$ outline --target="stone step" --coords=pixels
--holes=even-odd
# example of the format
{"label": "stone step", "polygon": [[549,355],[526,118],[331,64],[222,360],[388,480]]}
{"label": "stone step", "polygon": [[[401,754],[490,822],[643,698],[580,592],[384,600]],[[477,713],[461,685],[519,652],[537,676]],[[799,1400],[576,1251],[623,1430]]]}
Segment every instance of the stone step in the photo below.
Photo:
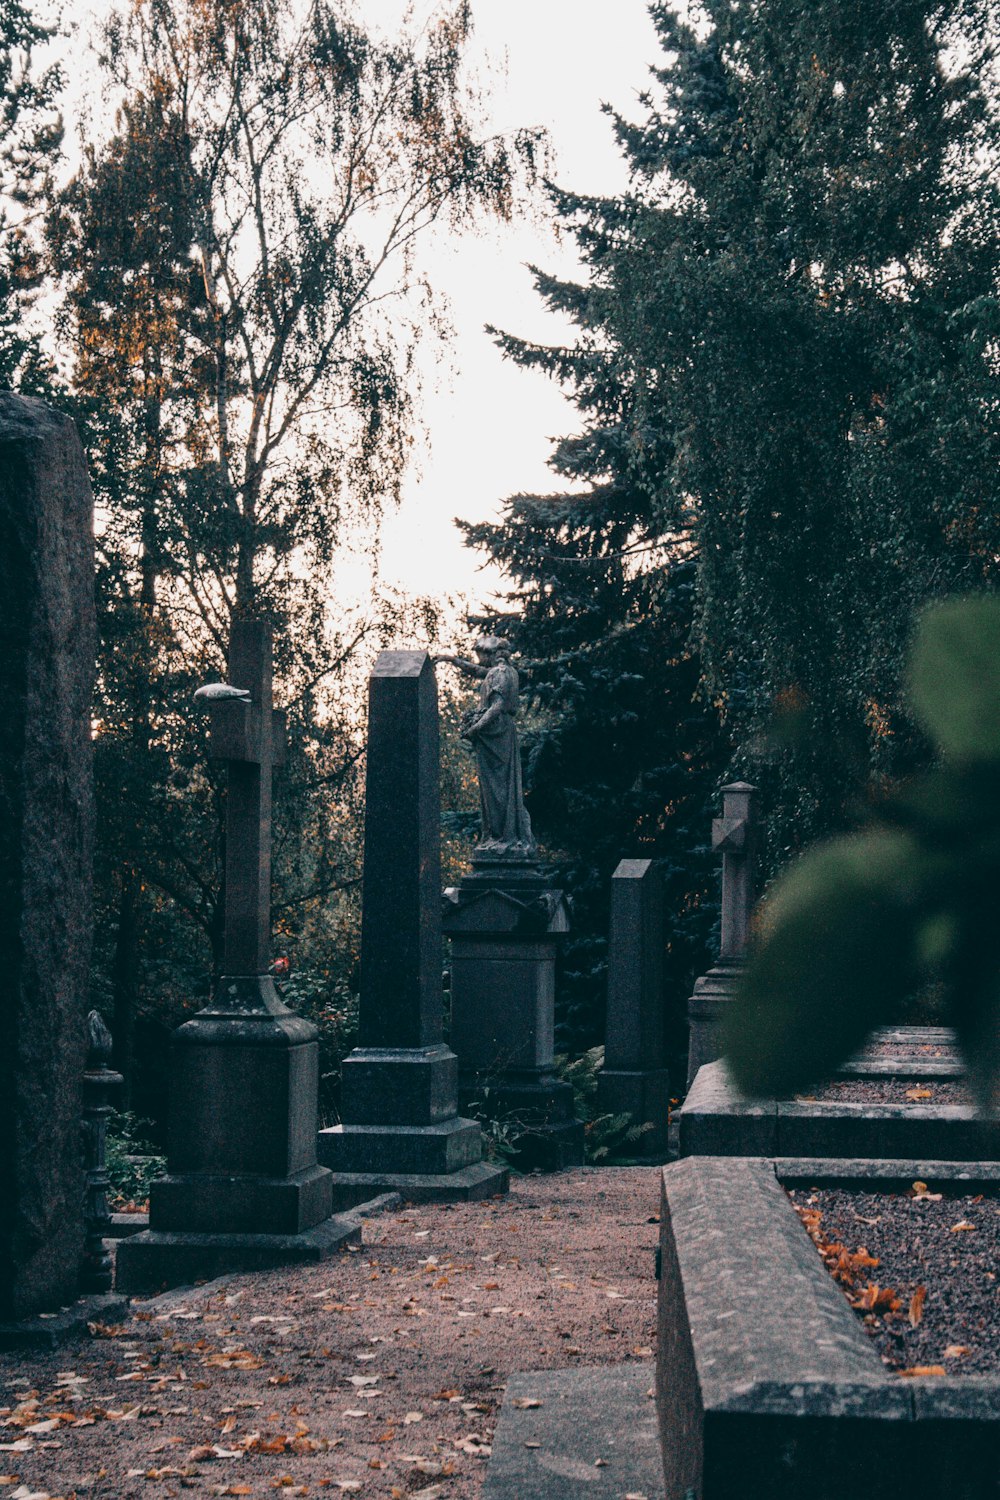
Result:
{"label": "stone step", "polygon": [[[651,1363],[620,1366],[516,1373],[508,1381],[487,1470],[482,1500],[664,1500],[665,1493],[653,1391],[655,1372]],[[539,1401],[538,1407],[517,1406],[517,1401]]]}

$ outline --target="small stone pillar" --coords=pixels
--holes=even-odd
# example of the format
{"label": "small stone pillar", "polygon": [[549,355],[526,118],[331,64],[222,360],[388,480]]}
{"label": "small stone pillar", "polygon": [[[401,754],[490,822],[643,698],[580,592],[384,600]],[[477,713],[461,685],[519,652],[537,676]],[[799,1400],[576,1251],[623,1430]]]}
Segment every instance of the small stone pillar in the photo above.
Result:
{"label": "small stone pillar", "polygon": [[84,1077],[83,1121],[86,1176],[86,1236],[81,1268],[81,1290],[85,1293],[104,1293],[110,1291],[112,1284],[112,1260],[104,1242],[111,1234],[112,1220],[107,1200],[109,1182],[106,1160],[106,1128],[112,1109],[110,1101],[113,1092],[123,1085],[123,1075],[111,1069],[112,1038],[99,1012],[92,1009],[87,1020],[88,1047]]}
{"label": "small stone pillar", "polygon": [[414,1201],[478,1199],[508,1189],[509,1172],[482,1161],[482,1136],[478,1123],[458,1116],[457,1059],[443,1040],[440,869],[439,730],[436,686],[430,657],[423,651],[402,650],[381,652],[369,682],[359,1046],[345,1059],[342,1071],[342,1124],[319,1132],[319,1157],[336,1173],[335,1202],[345,1208],[389,1190]]}
{"label": "small stone pillar", "polygon": [[0,988],[0,1324],[20,1320],[75,1300],[84,1241],[84,1167],[80,1128],[92,929],[93,790],[91,724],[95,653],[93,504],[81,445],[72,421],[38,400],[2,393],[0,397],[0,952],[4,968]]}
{"label": "small stone pillar", "polygon": [[689,1032],[688,1089],[702,1064],[717,1060],[721,1054],[720,1033],[727,1004],[732,1000],[744,964],[755,894],[757,839],[757,789],[742,781],[723,787],[723,816],[712,821],[712,846],[723,855],[721,934],[719,961],[708,973],[697,980],[688,1005]]}
{"label": "small stone pillar", "polygon": [[651,1122],[655,1128],[640,1137],[632,1149],[634,1154],[662,1158],[668,1149],[669,1083],[666,1056],[663,973],[664,943],[663,884],[661,869],[650,860],[621,860],[612,878],[608,965],[605,1064],[598,1076],[598,1103],[602,1114],[631,1114],[635,1125]]}
{"label": "small stone pillar", "polygon": [[118,1251],[116,1286],[119,1291],[147,1292],[157,1287],[290,1262],[321,1260],[359,1233],[353,1221],[332,1217],[332,1177],[316,1160],[318,1049],[316,1028],[283,1005],[270,974],[271,775],[284,756],[284,715],[272,707],[271,628],[259,622],[236,621],[230,638],[229,685],[244,695],[212,700],[211,754],[228,765],[226,841],[224,970],[212,1002],[173,1034],[168,1174],[150,1185],[150,1229],[124,1241]]}
{"label": "small stone pillar", "polygon": [[573,1115],[571,1086],[556,1077],[554,1069],[555,964],[559,941],[569,929],[568,910],[562,891],[553,888],[543,871],[529,858],[476,853],[472,871],[458,886],[445,892],[445,931],[451,940],[451,1040],[460,1062],[460,1096],[465,1108],[475,1103],[488,1117],[507,1124],[517,1145],[516,1164],[523,1169],[559,1170],[583,1161],[583,1126]]}

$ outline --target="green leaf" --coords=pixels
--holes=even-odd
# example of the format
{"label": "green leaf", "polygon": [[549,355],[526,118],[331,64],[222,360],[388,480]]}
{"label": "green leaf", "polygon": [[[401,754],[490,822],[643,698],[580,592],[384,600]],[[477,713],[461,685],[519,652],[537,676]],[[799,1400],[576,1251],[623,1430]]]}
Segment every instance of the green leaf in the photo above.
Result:
{"label": "green leaf", "polygon": [[966,760],[1000,759],[1000,598],[978,596],[938,603],[926,611],[919,626],[910,669],[910,695],[914,709],[936,743],[947,755]]}
{"label": "green leaf", "polygon": [[870,1030],[897,1015],[916,979],[915,901],[924,867],[918,844],[904,831],[879,830],[829,843],[808,853],[778,882],[767,904],[762,944],[752,956],[731,1011],[724,1040],[727,1057],[737,1085],[747,1094],[784,1096],[825,1078],[859,1047]]}

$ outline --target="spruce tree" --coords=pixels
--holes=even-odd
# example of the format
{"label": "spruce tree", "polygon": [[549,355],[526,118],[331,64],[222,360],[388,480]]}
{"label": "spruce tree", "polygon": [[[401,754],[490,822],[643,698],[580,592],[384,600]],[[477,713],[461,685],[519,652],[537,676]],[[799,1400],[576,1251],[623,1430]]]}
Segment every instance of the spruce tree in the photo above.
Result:
{"label": "spruce tree", "polygon": [[[513,499],[501,526],[472,533],[507,567],[516,584],[516,629],[534,654],[565,655],[628,629],[633,590],[608,576],[603,614],[556,567],[568,534],[587,559],[651,545],[692,559],[697,575],[692,636],[703,703],[714,705],[733,751],[729,769],[764,785],[772,867],[816,836],[851,821],[883,784],[920,764],[930,752],[907,712],[900,671],[916,606],[933,594],[994,584],[998,552],[1000,417],[995,399],[1000,235],[995,38],[1000,28],[999,0],[897,0],[875,7],[853,0],[802,5],[788,0],[707,0],[691,7],[650,6],[662,53],[635,121],[611,117],[631,177],[628,193],[600,199],[550,188],[555,214],[577,243],[587,276],[579,286],[535,273],[540,295],[578,326],[571,348],[542,348],[504,337],[506,353],[563,381],[583,415],[583,436],[557,444],[552,463],[559,476],[587,484],[583,494]],[[542,611],[550,621],[544,640],[530,632]],[[609,494],[617,505],[614,536],[606,530]],[[563,819],[561,841],[579,836]]]}

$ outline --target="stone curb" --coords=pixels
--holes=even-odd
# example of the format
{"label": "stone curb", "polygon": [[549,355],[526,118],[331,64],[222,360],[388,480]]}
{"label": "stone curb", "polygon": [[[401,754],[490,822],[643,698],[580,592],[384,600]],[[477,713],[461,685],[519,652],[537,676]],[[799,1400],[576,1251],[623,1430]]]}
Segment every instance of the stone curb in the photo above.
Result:
{"label": "stone curb", "polygon": [[744,1098],[732,1084],[723,1060],[701,1067],[678,1118],[681,1156],[753,1156],[869,1158],[911,1160],[924,1157],[938,1160],[977,1161],[1000,1157],[1000,1122],[984,1119],[972,1105],[877,1104]]}
{"label": "stone curb", "polygon": [[[770,1159],[700,1156],[680,1161],[663,1170],[657,1398],[668,1500],[766,1500],[808,1493],[812,1500],[851,1496],[888,1500],[922,1491],[979,1500],[995,1495],[1000,1428],[1000,1379],[985,1376],[908,1383],[890,1375],[816,1252],[777,1178],[777,1163]],[[793,1176],[809,1164],[783,1162]]]}
{"label": "stone curb", "polygon": [[[508,1381],[485,1478],[482,1500],[621,1500],[624,1495],[642,1496],[642,1500],[663,1500],[664,1490],[652,1390],[654,1372],[648,1363],[619,1366],[515,1373]],[[517,1401],[537,1403],[531,1406],[517,1406]]]}

